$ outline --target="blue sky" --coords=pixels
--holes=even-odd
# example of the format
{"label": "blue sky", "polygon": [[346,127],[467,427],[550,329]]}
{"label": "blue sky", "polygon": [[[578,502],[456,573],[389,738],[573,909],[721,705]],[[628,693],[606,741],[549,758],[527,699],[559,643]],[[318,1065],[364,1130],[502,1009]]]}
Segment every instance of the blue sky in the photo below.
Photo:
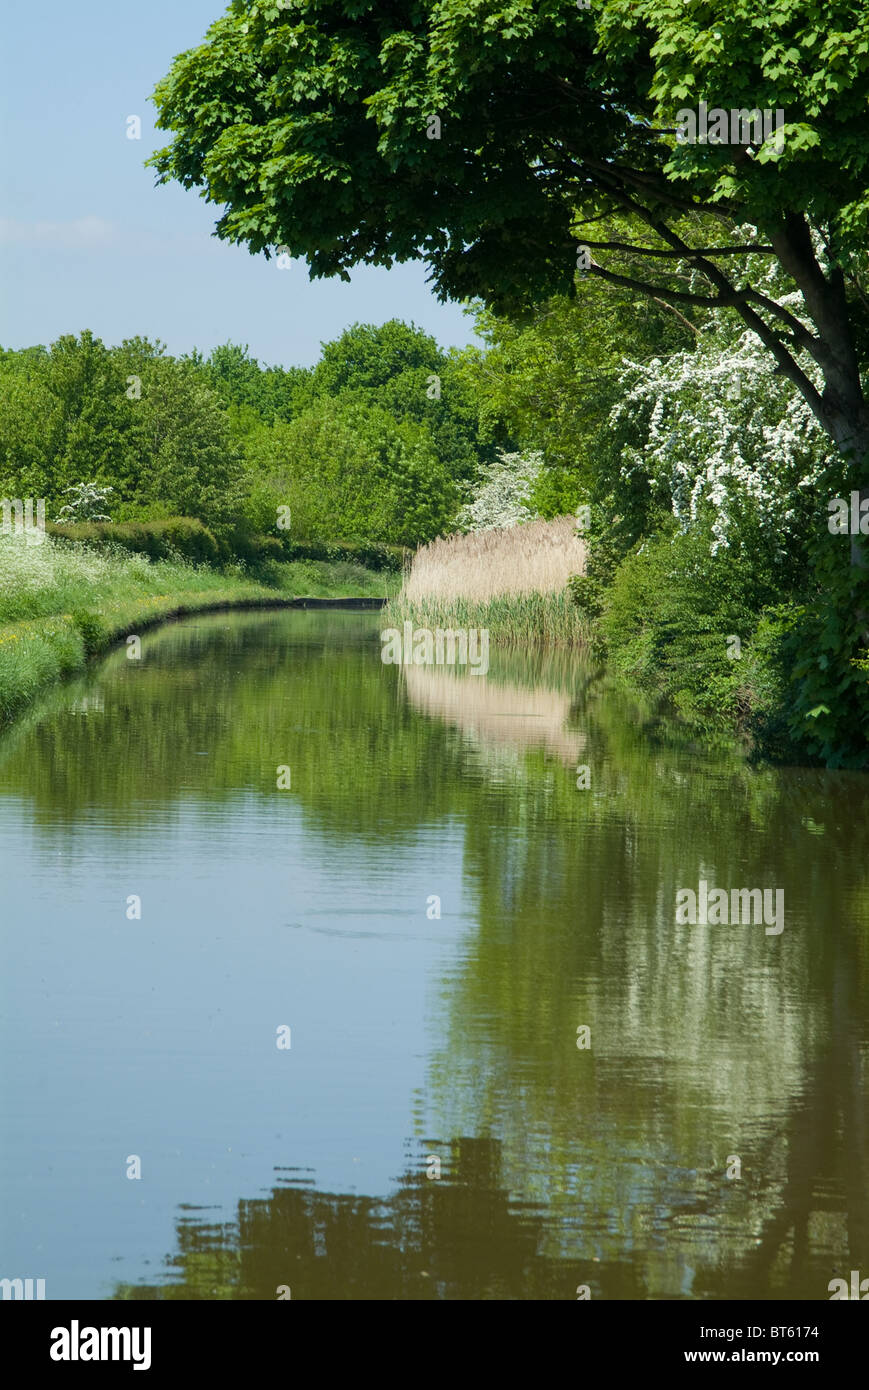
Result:
{"label": "blue sky", "polygon": [[[148,0],[142,5],[116,0],[87,0],[81,5],[44,0],[11,6],[4,18],[0,81],[0,346],[19,348],[90,328],[108,344],[138,334],[163,341],[174,354],[230,341],[250,344],[251,353],[265,363],[309,365],[318,358],[320,345],[356,321],[380,323],[394,316],[417,323],[445,346],[475,342],[471,322],[458,305],[439,305],[429,290],[422,264],[356,270],[350,283],[310,280],[302,262],[283,270],[242,248],[223,245],[211,235],[219,210],[176,185],[157,187],[143,160],[168,140],[167,133],[156,131],[150,93],[177,54],[198,43],[225,7],[221,0]],[[126,138],[128,115],[142,118],[142,139]]]}

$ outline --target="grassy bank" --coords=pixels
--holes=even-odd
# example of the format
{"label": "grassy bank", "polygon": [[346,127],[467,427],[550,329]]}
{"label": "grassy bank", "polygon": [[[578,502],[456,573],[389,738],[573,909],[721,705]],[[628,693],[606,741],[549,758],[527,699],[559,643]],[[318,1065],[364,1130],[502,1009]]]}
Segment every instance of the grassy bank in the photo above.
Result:
{"label": "grassy bank", "polygon": [[864,572],[850,569],[848,549],[818,553],[816,572],[781,570],[735,542],[713,553],[707,536],[678,531],[645,540],[620,557],[607,553],[606,543],[593,545],[586,575],[571,584],[577,603],[589,621],[593,654],[625,689],[653,699],[708,743],[738,738],[755,760],[866,770],[869,766],[869,658],[862,616],[869,603],[869,580]]}
{"label": "grassy bank", "polygon": [[169,616],[195,612],[213,606],[302,597],[382,597],[393,579],[352,564],[331,565],[312,561],[270,565],[260,578],[250,578],[238,567],[228,573],[180,560],[149,561],[145,556],[118,551],[98,551],[48,538],[40,545],[27,544],[21,536],[0,537],[0,724],[8,721],[51,682],[82,668],[88,657],[104,650],[114,641]]}
{"label": "grassy bank", "polygon": [[585,568],[585,548],[573,517],[562,517],[552,521],[536,521],[507,529],[494,529],[439,539],[418,550],[405,586],[384,612],[391,626],[408,620],[424,628],[488,628],[491,640],[505,646],[583,646],[588,636],[588,622],[568,592],[568,579]]}

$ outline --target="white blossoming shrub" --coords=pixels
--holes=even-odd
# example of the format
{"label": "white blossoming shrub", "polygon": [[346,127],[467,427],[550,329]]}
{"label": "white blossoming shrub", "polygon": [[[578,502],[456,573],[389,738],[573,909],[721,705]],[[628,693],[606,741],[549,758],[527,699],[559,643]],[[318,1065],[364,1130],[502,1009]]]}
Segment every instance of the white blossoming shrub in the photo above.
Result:
{"label": "white blossoming shrub", "polygon": [[100,486],[94,482],[81,482],[63,490],[64,494],[70,497],[70,501],[61,508],[57,517],[58,523],[97,522],[106,522],[111,520],[110,516],[100,509],[107,504],[109,495],[115,491],[111,486]]}
{"label": "white blossoming shrub", "polygon": [[[695,350],[644,363],[626,362],[620,380],[625,395],[610,417],[618,474],[610,475],[603,533],[591,536],[591,565],[604,555],[600,577],[592,576],[591,602],[597,606],[596,635],[612,672],[664,699],[685,719],[706,732],[740,729],[760,756],[788,762],[808,756],[829,767],[866,768],[869,691],[863,667],[869,582],[851,570],[848,548],[826,545],[826,500],[842,491],[847,468],[792,382],[776,371],[773,358],[734,313],[701,325]],[[804,323],[802,302],[773,267],[749,281],[778,307],[757,306],[765,321],[783,323],[782,310]],[[799,366],[822,389],[818,371],[804,354]],[[745,268],[728,264],[734,283],[747,283]],[[582,587],[576,597],[594,612]]]}
{"label": "white blossoming shrub", "polygon": [[[813,491],[838,455],[795,386],[775,370],[775,362],[754,333],[739,321],[722,315],[701,329],[695,352],[678,352],[666,359],[642,364],[627,362],[620,379],[626,395],[610,416],[613,427],[627,427],[635,443],[622,449],[622,477],[628,483],[637,472],[647,475],[652,495],[673,513],[683,531],[703,520],[712,529],[711,553],[730,545],[735,527],[756,525],[777,536],[784,551],[806,525]],[[799,295],[784,295],[770,282],[761,287],[798,318],[801,301]],[[808,364],[806,373],[821,386],[818,370]]]}
{"label": "white blossoming shrub", "polygon": [[479,472],[472,500],[458,511],[457,522],[459,529],[468,532],[510,527],[539,518],[539,513],[529,503],[534,486],[543,471],[543,454],[538,451],[523,453],[506,453],[500,450],[497,459]]}

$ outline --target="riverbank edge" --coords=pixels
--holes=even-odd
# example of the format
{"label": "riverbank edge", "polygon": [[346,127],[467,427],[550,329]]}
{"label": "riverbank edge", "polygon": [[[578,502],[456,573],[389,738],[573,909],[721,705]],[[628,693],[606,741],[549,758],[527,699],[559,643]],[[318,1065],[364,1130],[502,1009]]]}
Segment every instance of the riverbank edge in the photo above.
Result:
{"label": "riverbank edge", "polygon": [[[4,731],[49,687],[85,670],[90,663],[106,655],[113,647],[129,638],[188,617],[222,612],[279,609],[348,609],[354,611],[380,611],[387,599],[376,596],[317,597],[299,596],[281,596],[267,593],[222,594],[216,599],[212,590],[203,592],[200,601],[195,594],[165,596],[171,607],[142,614],[131,613],[129,604],[115,621],[106,621],[106,614],[95,607],[75,614],[56,614],[4,626],[0,640],[21,640],[30,645],[29,655],[35,643],[40,649],[35,679],[29,679],[22,669],[19,688],[0,689],[0,732]],[[148,597],[142,600],[150,606],[163,602],[163,597]]]}
{"label": "riverbank edge", "polygon": [[583,656],[607,685],[633,702],[657,728],[667,727],[677,738],[696,743],[710,753],[728,751],[768,765],[789,764],[809,767],[817,764],[791,757],[775,759],[760,750],[756,741],[734,713],[732,720],[720,715],[717,721],[692,718],[679,708],[672,691],[635,680],[608,658],[594,620],[577,604],[569,588],[545,594],[509,594],[487,600],[423,597],[407,598],[403,590],[385,602],[383,622],[399,628],[405,620],[420,628],[487,629],[493,646],[527,652],[571,651]]}
{"label": "riverbank edge", "polygon": [[113,644],[128,637],[188,616],[234,610],[249,610],[287,608],[322,608],[331,609],[342,608],[360,611],[379,611],[386,603],[387,599],[374,596],[321,597],[285,597],[270,596],[219,600],[194,606],[182,604],[162,614],[153,615],[145,620],[114,632],[101,652],[95,650],[90,655],[96,656],[102,654]]}
{"label": "riverbank edge", "polygon": [[566,588],[543,593],[506,594],[484,599],[425,596],[408,598],[402,589],[385,603],[385,619],[397,627],[407,620],[420,628],[437,629],[487,630],[494,645],[529,649],[556,648],[589,651],[591,643],[592,629]]}

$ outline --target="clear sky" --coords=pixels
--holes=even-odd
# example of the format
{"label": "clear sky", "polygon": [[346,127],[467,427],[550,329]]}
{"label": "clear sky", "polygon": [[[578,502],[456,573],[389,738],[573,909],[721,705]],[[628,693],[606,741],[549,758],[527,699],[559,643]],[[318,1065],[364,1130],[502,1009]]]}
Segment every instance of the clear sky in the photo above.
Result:
{"label": "clear sky", "polygon": [[[439,305],[428,288],[423,264],[356,270],[350,283],[310,280],[303,262],[284,270],[243,248],[224,245],[211,235],[220,210],[174,184],[157,188],[144,159],[168,140],[168,133],[155,130],[150,94],[175,55],[197,44],[226,6],[219,0],[83,0],[77,4],[55,0],[18,0],[4,14],[0,62],[0,346],[19,348],[90,328],[109,345],[138,334],[163,341],[174,354],[231,341],[246,344],[262,363],[309,365],[319,357],[319,346],[355,321],[379,323],[395,316],[418,324],[446,346],[475,341],[470,320],[457,305]],[[142,139],[127,139],[127,116],[141,116]]]}

